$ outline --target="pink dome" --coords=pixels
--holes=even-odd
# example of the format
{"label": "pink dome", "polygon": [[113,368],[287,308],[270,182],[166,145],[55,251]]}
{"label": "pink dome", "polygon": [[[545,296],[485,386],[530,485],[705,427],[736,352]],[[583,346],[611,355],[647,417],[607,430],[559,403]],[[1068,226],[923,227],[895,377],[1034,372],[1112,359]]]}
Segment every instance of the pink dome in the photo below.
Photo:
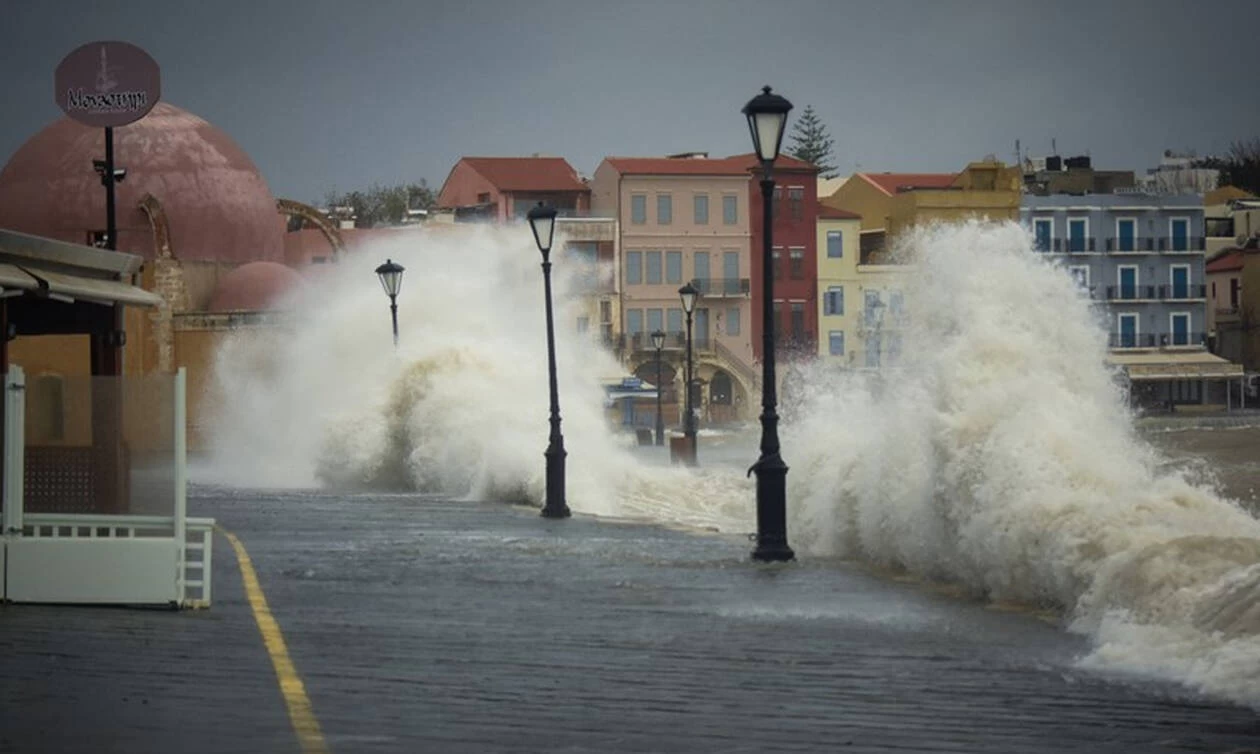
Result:
{"label": "pink dome", "polygon": [[288,294],[303,284],[301,276],[293,269],[274,262],[252,262],[237,268],[221,278],[212,296],[207,310],[211,312],[250,311],[262,311],[280,308],[276,305]]}
{"label": "pink dome", "polygon": [[[164,207],[170,226],[172,250],[177,259],[239,263],[261,260],[283,261],[285,220],[277,211],[275,200],[255,165],[228,135],[196,116],[168,103],[160,103],[144,119],[114,130],[116,166],[127,169],[125,180],[116,186],[118,249],[154,258],[153,236],[147,217],[138,207],[145,194],[152,194]],[[0,172],[0,227],[77,243],[88,243],[89,233],[105,229],[105,192],[91,160],[104,158],[104,129],[91,128],[64,117],[27,140]]]}

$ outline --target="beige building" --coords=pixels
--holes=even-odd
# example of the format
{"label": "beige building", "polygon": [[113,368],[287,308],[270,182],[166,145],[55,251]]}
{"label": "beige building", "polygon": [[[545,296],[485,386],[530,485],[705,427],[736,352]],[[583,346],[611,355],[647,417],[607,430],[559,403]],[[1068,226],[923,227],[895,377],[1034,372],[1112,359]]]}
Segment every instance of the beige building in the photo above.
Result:
{"label": "beige building", "polygon": [[900,364],[903,332],[905,323],[903,288],[908,267],[903,265],[862,263],[860,252],[861,219],[853,213],[820,206],[818,218],[819,278],[819,356],[826,363],[844,368],[875,369]]}
{"label": "beige building", "polygon": [[677,289],[693,280],[702,292],[693,320],[693,360],[696,366],[696,401],[701,421],[724,421],[748,416],[756,378],[751,340],[749,182],[747,170],[739,161],[698,156],[664,158],[606,158],[590,181],[592,213],[616,218],[620,233],[617,277],[621,295],[621,321],[614,326],[628,369],[649,382],[655,382],[656,358],[649,334],[659,329],[668,334],[662,360],[667,402],[678,401],[685,350],[685,319]]}

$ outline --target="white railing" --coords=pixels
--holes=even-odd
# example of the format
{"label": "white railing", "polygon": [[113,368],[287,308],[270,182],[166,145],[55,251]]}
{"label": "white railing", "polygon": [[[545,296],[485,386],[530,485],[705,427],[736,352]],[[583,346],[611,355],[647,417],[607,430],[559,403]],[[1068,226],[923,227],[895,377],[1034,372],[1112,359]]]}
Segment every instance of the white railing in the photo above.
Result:
{"label": "white railing", "polygon": [[[29,513],[24,516],[22,537],[33,539],[139,539],[151,537],[169,538],[175,535],[176,521],[174,517],[160,516],[39,513]],[[214,518],[185,518],[185,535],[181,552],[181,563],[177,563],[175,577],[179,581],[180,606],[187,608],[208,608],[212,600],[212,567]]]}

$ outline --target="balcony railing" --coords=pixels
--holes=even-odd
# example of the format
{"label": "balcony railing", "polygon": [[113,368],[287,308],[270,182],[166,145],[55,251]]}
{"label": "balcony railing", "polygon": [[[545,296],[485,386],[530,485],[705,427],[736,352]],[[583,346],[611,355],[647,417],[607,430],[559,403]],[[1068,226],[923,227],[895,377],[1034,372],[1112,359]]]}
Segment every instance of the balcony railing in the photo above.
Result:
{"label": "balcony railing", "polygon": [[696,278],[692,282],[704,297],[738,297],[750,295],[750,278]]}
{"label": "balcony railing", "polygon": [[1095,239],[1091,237],[1089,238],[1059,238],[1053,239],[1053,251],[1057,253],[1091,253],[1095,251]]}
{"label": "balcony railing", "polygon": [[1201,347],[1206,341],[1205,332],[1187,332],[1177,333],[1134,333],[1130,334],[1120,333],[1110,333],[1109,338],[1109,347],[1115,349],[1123,349],[1128,348],[1141,349],[1177,347]]}
{"label": "balcony railing", "polygon": [[1156,239],[1150,237],[1132,238],[1115,237],[1106,239],[1105,247],[1108,252],[1133,253],[1151,252],[1155,250],[1156,243]]}
{"label": "balcony railing", "polygon": [[1206,286],[1201,284],[1197,285],[1181,284],[1183,285],[1163,285],[1159,286],[1159,297],[1164,300],[1193,300],[1206,298]]}
{"label": "balcony railing", "polygon": [[1156,286],[1150,285],[1122,285],[1118,286],[1107,286],[1106,291],[1106,299],[1110,301],[1125,301],[1154,300],[1156,296]]}
{"label": "balcony railing", "polygon": [[[635,333],[631,334],[622,334],[616,338],[617,348],[628,348],[633,352],[656,350],[650,333]],[[663,350],[680,350],[686,348],[686,333],[667,333],[663,345]],[[706,352],[713,350],[715,342],[712,336],[693,333],[693,352]]]}
{"label": "balcony railing", "polygon": [[1203,251],[1205,248],[1205,238],[1201,237],[1160,237],[1158,240],[1158,247],[1159,251],[1173,252],[1192,252]]}

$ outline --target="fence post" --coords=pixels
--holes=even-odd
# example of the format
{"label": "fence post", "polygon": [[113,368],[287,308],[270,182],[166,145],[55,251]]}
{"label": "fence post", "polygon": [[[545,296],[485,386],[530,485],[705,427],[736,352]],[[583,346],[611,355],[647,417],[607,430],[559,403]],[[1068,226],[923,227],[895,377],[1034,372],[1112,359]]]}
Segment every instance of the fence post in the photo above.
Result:
{"label": "fence post", "polygon": [[181,366],[176,373],[174,382],[173,411],[174,499],[174,535],[176,543],[177,561],[177,592],[182,607],[186,600],[185,590],[187,549],[186,528],[187,501],[186,497],[187,475],[186,422],[186,370]]}
{"label": "fence post", "polygon": [[21,531],[23,527],[25,442],[24,435],[25,383],[23,369],[11,363],[5,381],[4,407],[3,510],[3,529],[0,536]]}

